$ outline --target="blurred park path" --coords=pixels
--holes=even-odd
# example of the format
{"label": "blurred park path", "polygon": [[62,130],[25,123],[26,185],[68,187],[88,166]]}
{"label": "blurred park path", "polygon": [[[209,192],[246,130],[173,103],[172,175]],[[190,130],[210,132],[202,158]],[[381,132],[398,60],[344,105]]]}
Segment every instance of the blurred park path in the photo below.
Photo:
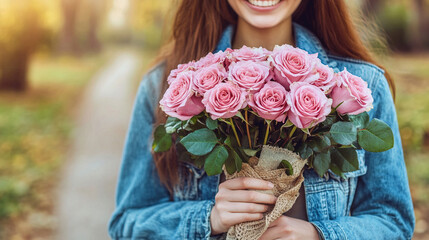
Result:
{"label": "blurred park path", "polygon": [[93,77],[80,99],[76,120],[76,126],[73,135],[71,148],[61,174],[61,178],[57,192],[57,207],[56,212],[58,219],[58,230],[55,239],[66,240],[70,239],[77,240],[109,239],[107,232],[107,224],[114,207],[116,181],[121,159],[122,149],[131,112],[135,89],[135,78],[139,72],[140,60],[138,56],[129,52],[120,52],[103,68]]}

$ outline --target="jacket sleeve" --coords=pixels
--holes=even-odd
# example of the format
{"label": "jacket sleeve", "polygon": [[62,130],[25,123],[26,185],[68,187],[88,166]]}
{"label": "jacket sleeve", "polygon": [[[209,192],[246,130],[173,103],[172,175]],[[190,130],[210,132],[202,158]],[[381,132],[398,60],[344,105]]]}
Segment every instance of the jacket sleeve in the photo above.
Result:
{"label": "jacket sleeve", "polygon": [[351,209],[351,216],[345,216],[332,220],[312,222],[318,229],[326,240],[363,239],[411,239],[413,232],[415,222],[412,203],[404,160],[401,142],[395,108],[388,84],[383,72],[379,71],[374,79],[373,96],[375,100],[374,105],[374,109],[369,112],[372,118],[377,118],[382,120],[390,126],[394,134],[394,147],[387,151],[379,153],[365,152],[365,160],[367,167],[367,173],[359,178],[354,198]]}
{"label": "jacket sleeve", "polygon": [[140,85],[135,103],[132,117],[126,141],[117,189],[116,208],[109,222],[109,233],[112,239],[209,239],[211,232],[209,218],[214,202],[209,200],[201,201],[179,201],[175,202],[169,201],[169,195],[167,190],[160,182],[151,153],[151,140],[155,109],[158,105],[159,81],[161,73],[154,72],[146,76]]}

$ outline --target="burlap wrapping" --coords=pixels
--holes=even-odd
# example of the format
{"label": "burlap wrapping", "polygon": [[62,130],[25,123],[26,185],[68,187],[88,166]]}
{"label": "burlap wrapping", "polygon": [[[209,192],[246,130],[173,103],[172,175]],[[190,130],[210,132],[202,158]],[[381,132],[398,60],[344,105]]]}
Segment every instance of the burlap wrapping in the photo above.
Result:
{"label": "burlap wrapping", "polygon": [[[224,169],[226,179],[231,179],[239,177],[251,177],[261,179],[272,182],[275,185],[272,192],[277,198],[276,204],[272,207],[264,214],[264,218],[260,220],[241,223],[231,227],[228,231],[226,240],[256,240],[266,231],[269,225],[292,207],[299,195],[299,190],[304,179],[303,175],[304,167],[307,161],[302,159],[294,153],[286,149],[268,146],[263,146],[259,162],[257,157],[249,159],[249,164],[243,163],[241,171],[230,176]],[[293,175],[289,176],[286,174],[285,169],[272,169],[277,167],[282,160],[286,160],[290,162],[293,168]]]}

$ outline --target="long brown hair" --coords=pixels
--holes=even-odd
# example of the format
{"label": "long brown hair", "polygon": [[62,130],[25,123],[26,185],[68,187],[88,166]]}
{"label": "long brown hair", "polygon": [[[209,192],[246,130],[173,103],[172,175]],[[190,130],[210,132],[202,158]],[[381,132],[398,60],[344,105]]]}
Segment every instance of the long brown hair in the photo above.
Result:
{"label": "long brown hair", "polygon": [[[162,93],[166,90],[167,84],[166,78],[169,72],[179,64],[200,58],[215,49],[223,31],[230,24],[236,24],[237,16],[226,0],[181,0],[172,27],[172,36],[162,57],[165,62],[165,71],[162,86]],[[372,63],[384,69],[377,63],[369,50],[363,43],[354,25],[346,4],[343,0],[303,0],[293,15],[293,21],[307,28],[317,36],[326,50],[332,54],[339,56],[362,60]],[[160,180],[172,194],[174,186],[178,184],[178,162],[174,146],[167,152],[154,154],[155,163]],[[158,110],[157,123],[165,122],[166,115]],[[386,77],[394,93],[394,85],[390,75],[386,73]]]}

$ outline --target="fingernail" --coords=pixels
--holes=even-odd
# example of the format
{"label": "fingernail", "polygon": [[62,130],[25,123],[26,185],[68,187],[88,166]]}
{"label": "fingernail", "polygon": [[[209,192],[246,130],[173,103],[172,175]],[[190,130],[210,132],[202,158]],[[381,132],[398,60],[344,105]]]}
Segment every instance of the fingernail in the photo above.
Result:
{"label": "fingernail", "polygon": [[270,182],[268,184],[270,188],[273,188],[274,186],[274,184]]}

